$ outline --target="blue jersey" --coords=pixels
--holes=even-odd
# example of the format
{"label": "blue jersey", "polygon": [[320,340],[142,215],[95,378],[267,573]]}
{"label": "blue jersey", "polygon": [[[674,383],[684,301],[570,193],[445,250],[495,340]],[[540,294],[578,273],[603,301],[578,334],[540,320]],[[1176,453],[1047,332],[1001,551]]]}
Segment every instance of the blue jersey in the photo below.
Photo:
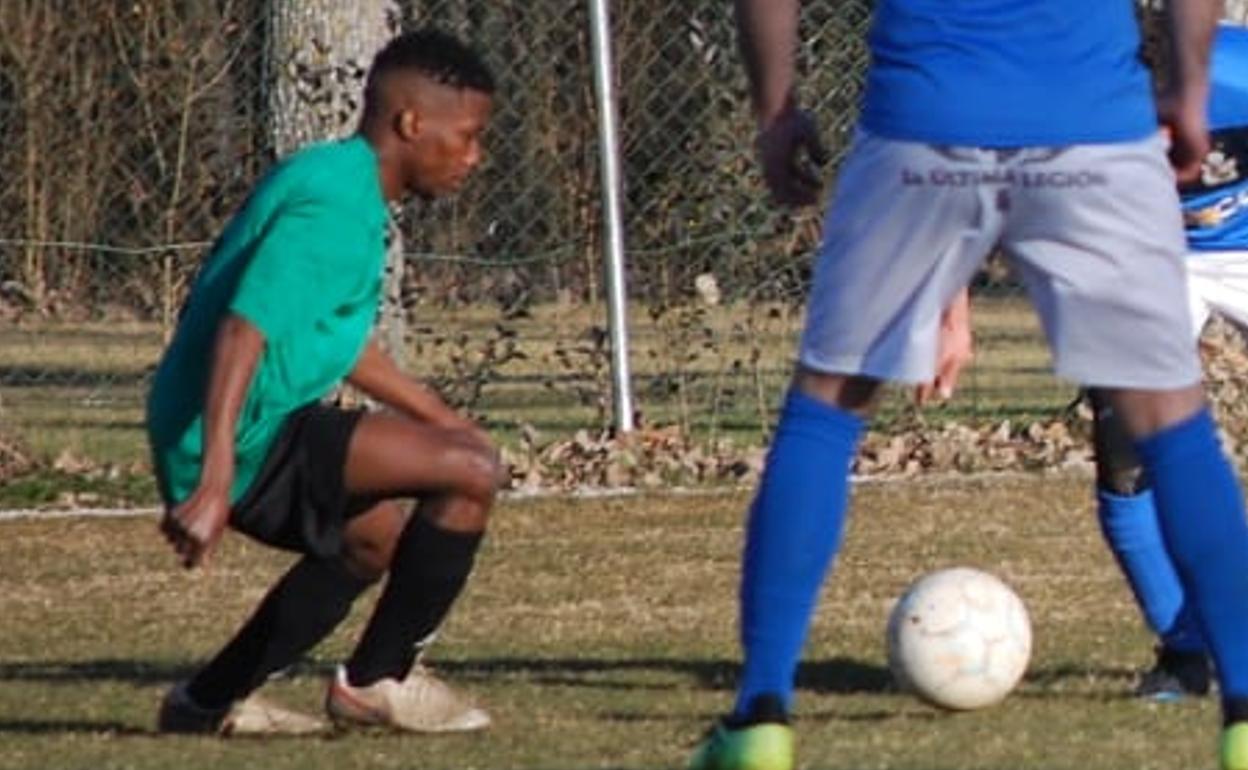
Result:
{"label": "blue jersey", "polygon": [[1211,61],[1211,89],[1209,111],[1212,146],[1202,165],[1202,173],[1199,181],[1180,189],[1189,246],[1194,251],[1248,250],[1248,29],[1221,25],[1217,31]]}
{"label": "blue jersey", "polygon": [[869,41],[872,56],[861,119],[864,128],[888,139],[989,147],[1048,146],[1137,140],[1157,130],[1149,73],[1139,57],[1140,39],[1132,0],[879,0]]}

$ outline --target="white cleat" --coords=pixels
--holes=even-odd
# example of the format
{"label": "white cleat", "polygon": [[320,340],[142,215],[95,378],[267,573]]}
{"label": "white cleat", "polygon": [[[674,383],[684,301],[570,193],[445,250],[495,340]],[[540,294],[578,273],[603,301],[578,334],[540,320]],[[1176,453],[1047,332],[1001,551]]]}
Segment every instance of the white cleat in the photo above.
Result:
{"label": "white cleat", "polygon": [[348,681],[344,667],[339,666],[327,692],[326,711],[337,726],[368,726],[387,727],[403,731],[431,733],[476,731],[488,727],[491,722],[489,715],[436,676],[418,662],[404,679],[384,678],[366,687],[354,687]]}

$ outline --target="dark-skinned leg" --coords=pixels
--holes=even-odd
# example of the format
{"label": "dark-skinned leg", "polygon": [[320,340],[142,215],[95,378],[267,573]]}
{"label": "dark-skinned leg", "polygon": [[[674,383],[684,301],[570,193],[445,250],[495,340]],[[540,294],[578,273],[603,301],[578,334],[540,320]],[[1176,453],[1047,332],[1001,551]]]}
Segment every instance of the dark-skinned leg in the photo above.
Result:
{"label": "dark-skinned leg", "polygon": [[346,485],[352,494],[368,496],[417,496],[422,500],[392,544],[388,582],[346,668],[350,685],[363,688],[383,678],[402,679],[411,667],[422,643],[433,634],[466,584],[497,488],[498,468],[493,449],[471,433],[416,423],[396,415],[382,414],[363,417],[353,436],[346,466]]}
{"label": "dark-skinned leg", "polygon": [[406,518],[397,504],[383,501],[354,518],[348,528],[343,559],[324,559],[304,555],[271,589],[251,617],[220,652],[187,684],[187,691],[196,704],[211,710],[223,709],[260,687],[269,677],[294,663],[332,632],[347,615],[354,600],[383,574],[388,563],[387,539],[391,548]]}
{"label": "dark-skinned leg", "polygon": [[1165,545],[1148,481],[1128,435],[1104,393],[1093,388],[1088,394],[1093,411],[1093,436],[1096,455],[1098,515],[1104,536],[1124,573],[1147,623],[1166,648],[1183,652],[1203,652],[1203,644],[1193,615],[1186,605],[1181,584]]}
{"label": "dark-skinned leg", "polygon": [[1152,493],[1130,439],[1104,393],[1093,388],[1087,393],[1093,412],[1093,441],[1095,449],[1097,514],[1102,533],[1122,571],[1147,624],[1159,640],[1155,665],[1143,675],[1136,688],[1137,695],[1164,701],[1208,692],[1210,674],[1204,644],[1195,615],[1186,597],[1162,533]]}
{"label": "dark-skinned leg", "polygon": [[1168,391],[1122,390],[1109,391],[1111,402],[1133,440],[1152,487],[1166,547],[1172,557],[1188,601],[1194,606],[1205,640],[1215,660],[1224,703],[1224,716],[1228,722],[1248,720],[1248,612],[1248,570],[1244,570],[1244,558],[1248,551],[1248,524],[1238,480],[1220,445],[1216,425],[1205,402],[1203,388],[1198,384]]}

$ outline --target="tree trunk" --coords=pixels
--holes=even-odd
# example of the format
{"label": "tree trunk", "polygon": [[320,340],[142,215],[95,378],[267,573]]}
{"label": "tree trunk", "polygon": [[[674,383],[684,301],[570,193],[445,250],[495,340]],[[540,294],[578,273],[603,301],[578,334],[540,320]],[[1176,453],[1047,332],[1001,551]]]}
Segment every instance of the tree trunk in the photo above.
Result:
{"label": "tree trunk", "polygon": [[[395,0],[269,0],[267,57],[270,140],[273,151],[280,157],[308,143],[347,135],[356,128],[362,104],[364,79],[374,54],[397,30],[401,12]],[[403,274],[402,246],[399,231],[392,223],[386,262],[383,307],[379,325],[381,343],[402,364],[404,357],[404,325],[400,294]]]}
{"label": "tree trunk", "polygon": [[270,134],[273,148],[280,157],[307,143],[348,134],[355,128],[361,106],[364,77],[373,56],[395,31],[398,9],[391,0],[359,0],[352,2],[337,0],[269,0],[267,66],[269,74]]}

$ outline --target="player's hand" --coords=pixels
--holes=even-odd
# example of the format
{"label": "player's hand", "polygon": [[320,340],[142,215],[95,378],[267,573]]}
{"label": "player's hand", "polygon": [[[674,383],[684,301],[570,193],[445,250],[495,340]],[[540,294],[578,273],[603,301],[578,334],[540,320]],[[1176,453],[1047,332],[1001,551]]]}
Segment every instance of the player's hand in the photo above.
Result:
{"label": "player's hand", "polygon": [[961,372],[973,358],[973,337],[971,328],[969,306],[969,296],[964,290],[951,304],[942,316],[938,344],[935,380],[918,386],[915,391],[915,403],[921,407],[935,399],[943,401],[952,397],[956,389]]}
{"label": "player's hand", "polygon": [[829,156],[820,139],[816,123],[812,116],[788,102],[783,109],[760,129],[755,141],[764,179],[775,201],[784,206],[806,206],[816,202],[822,189],[822,181],[817,170],[828,162]]}
{"label": "player's hand", "polygon": [[201,487],[181,503],[167,510],[160,524],[160,530],[177,553],[184,567],[191,569],[201,564],[223,535],[229,517],[229,503],[228,492]]}
{"label": "player's hand", "polygon": [[1203,160],[1210,150],[1210,142],[1207,123],[1205,97],[1186,93],[1174,92],[1163,95],[1158,101],[1158,117],[1163,129],[1168,135],[1170,142],[1169,158],[1179,184],[1199,181]]}

